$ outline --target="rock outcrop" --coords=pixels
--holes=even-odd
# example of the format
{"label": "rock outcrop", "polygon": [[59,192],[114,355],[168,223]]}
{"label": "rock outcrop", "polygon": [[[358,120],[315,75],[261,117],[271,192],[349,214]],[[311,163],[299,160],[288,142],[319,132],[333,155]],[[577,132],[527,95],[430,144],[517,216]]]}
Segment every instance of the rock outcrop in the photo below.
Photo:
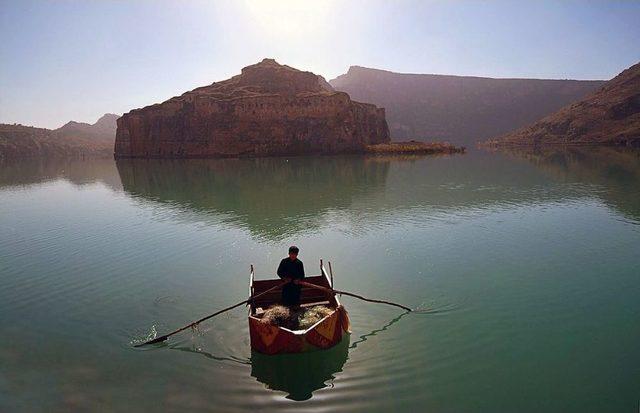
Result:
{"label": "rock outcrop", "polygon": [[529,126],[487,142],[488,146],[530,146],[553,145],[599,145],[640,146],[640,62],[624,71],[604,85],[600,90],[580,101],[565,107],[553,114],[548,116]]}
{"label": "rock outcrop", "polygon": [[108,157],[112,155],[115,136],[117,115],[111,114],[105,114],[94,125],[71,121],[60,128],[54,130],[42,128],[38,128],[16,124],[0,124],[0,160],[32,158],[65,157],[73,158],[86,157]]}
{"label": "rock outcrop", "polygon": [[367,145],[388,142],[390,137],[384,111],[374,105],[352,101],[347,93],[334,91],[324,79],[312,73],[297,70],[270,59],[265,59],[260,63],[243,68],[241,74],[224,81],[190,91],[161,103],[130,111],[118,119],[115,147],[115,158],[170,158],[259,156],[298,154],[362,152]]}
{"label": "rock outcrop", "polygon": [[392,139],[398,141],[411,139],[427,141],[436,140],[469,147],[481,141],[509,132],[536,121],[573,102],[583,98],[601,87],[606,82],[600,81],[518,79],[500,79],[464,76],[395,73],[389,71],[352,66],[347,73],[329,82],[337,90],[346,92],[354,99],[385,107]]}

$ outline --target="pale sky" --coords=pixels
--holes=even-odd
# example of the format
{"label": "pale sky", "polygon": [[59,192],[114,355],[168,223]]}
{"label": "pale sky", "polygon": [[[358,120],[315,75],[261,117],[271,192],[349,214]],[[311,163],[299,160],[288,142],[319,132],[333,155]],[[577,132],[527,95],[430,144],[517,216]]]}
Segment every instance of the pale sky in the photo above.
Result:
{"label": "pale sky", "polygon": [[428,73],[529,78],[608,79],[640,60],[640,1],[449,1],[357,0],[295,1],[291,0],[181,1],[0,1],[0,122],[55,128],[71,120],[93,123],[105,112],[121,114],[135,108],[163,101],[188,90],[233,76],[243,67],[271,56],[281,63],[320,74],[329,79],[346,72],[351,64],[408,73]]}

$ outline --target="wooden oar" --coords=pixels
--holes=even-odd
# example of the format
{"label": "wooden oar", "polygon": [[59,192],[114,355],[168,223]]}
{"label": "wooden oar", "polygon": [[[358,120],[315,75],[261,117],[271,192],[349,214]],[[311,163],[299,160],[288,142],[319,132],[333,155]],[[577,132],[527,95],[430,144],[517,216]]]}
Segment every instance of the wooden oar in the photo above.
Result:
{"label": "wooden oar", "polygon": [[325,291],[325,292],[334,293],[350,296],[369,302],[385,304],[398,307],[403,309],[409,312],[413,311],[412,309],[400,304],[392,302],[381,300],[371,299],[352,293],[340,290],[336,290],[302,281],[297,281],[297,284],[300,285]]}
{"label": "wooden oar", "polygon": [[185,326],[167,334],[143,343],[135,345],[134,347],[141,347],[146,345],[158,343],[167,340],[167,338],[171,336],[187,329],[193,327],[202,322],[223,313],[240,306],[244,304],[247,304],[259,297],[264,295],[274,290],[283,286],[288,281],[284,281],[271,288],[270,288],[263,292],[251,297],[248,299],[231,306],[195,321]]}

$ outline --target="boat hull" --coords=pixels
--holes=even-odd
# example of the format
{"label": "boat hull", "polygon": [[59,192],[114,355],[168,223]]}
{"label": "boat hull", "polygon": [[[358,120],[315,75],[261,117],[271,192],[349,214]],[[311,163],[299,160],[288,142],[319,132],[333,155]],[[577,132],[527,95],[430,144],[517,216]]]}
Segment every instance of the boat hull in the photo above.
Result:
{"label": "boat hull", "polygon": [[350,322],[348,314],[344,307],[339,305],[334,312],[306,330],[300,331],[293,331],[266,323],[254,317],[248,316],[251,345],[252,349],[264,354],[297,353],[331,348],[339,343],[345,335],[350,333]]}

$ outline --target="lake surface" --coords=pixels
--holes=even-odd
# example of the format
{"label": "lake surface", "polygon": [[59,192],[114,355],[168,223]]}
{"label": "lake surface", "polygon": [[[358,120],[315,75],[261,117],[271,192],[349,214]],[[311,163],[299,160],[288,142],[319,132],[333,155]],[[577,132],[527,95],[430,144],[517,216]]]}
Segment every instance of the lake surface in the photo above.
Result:
{"label": "lake surface", "polygon": [[[54,161],[9,163],[0,165],[0,412],[120,411],[280,411],[413,412],[637,412],[640,399],[640,153],[593,149],[579,151],[533,153],[473,153],[451,157],[393,158],[336,157],[223,160]],[[247,298],[250,263],[255,265],[258,278],[271,277],[290,244],[299,245],[307,273],[319,273],[319,258],[332,261],[337,288],[428,310],[406,314],[395,308],[342,297],[354,329],[349,341],[326,352],[272,357],[251,353],[244,307],[169,340],[168,344],[145,349],[131,347],[156,331],[160,334]]]}

